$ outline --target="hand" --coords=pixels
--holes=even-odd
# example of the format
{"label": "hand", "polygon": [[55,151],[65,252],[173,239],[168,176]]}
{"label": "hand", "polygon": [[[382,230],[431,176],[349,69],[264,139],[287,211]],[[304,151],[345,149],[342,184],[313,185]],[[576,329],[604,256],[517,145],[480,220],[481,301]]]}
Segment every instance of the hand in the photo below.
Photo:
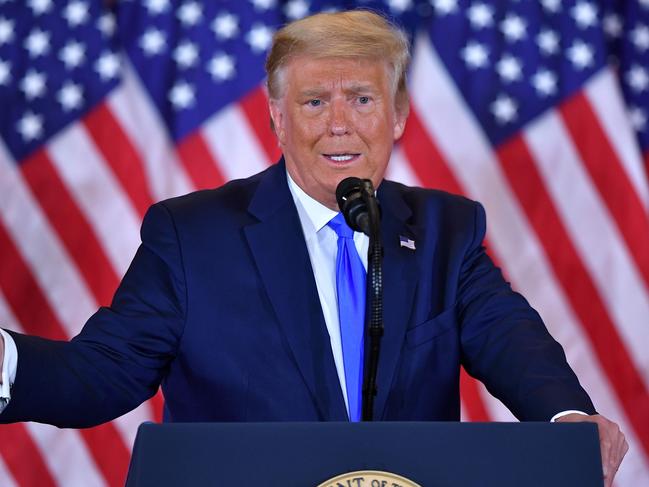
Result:
{"label": "hand", "polygon": [[559,422],[593,422],[597,424],[599,433],[600,447],[605,487],[610,487],[622,461],[628,450],[628,444],[618,425],[601,415],[585,415],[572,413],[562,417],[557,420]]}

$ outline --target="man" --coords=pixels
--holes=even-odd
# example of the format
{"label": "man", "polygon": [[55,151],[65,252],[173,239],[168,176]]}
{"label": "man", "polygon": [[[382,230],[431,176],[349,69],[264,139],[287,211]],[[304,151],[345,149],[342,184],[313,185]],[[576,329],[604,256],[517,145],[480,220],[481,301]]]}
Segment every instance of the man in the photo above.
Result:
{"label": "man", "polygon": [[[383,208],[382,227],[385,250],[385,334],[379,371],[375,418],[385,420],[459,420],[459,365],[481,380],[522,420],[593,421],[599,426],[606,482],[609,486],[628,446],[615,424],[598,415],[566,362],[561,347],[550,337],[537,314],[504,280],[481,246],[485,231],[484,210],[474,202],[440,192],[402,186],[383,179],[393,145],[403,132],[408,112],[405,74],[408,62],[408,45],[404,35],[374,13],[357,11],[313,16],[291,24],[277,33],[267,64],[271,117],[284,157],[279,163],[254,177],[153,205],[142,226],[142,243],[110,306],[99,310],[71,342],[55,342],[3,331],[2,396],[9,400],[0,422],[33,420],[68,427],[90,426],[118,417],[153,395],[161,383],[165,394],[165,419],[171,421],[355,420],[358,413],[358,367],[362,344],[356,341],[356,353],[349,352],[347,329],[362,327],[362,319],[349,319],[340,303],[350,296],[340,291],[348,282],[335,267],[343,252],[361,274],[366,267],[367,237],[349,232],[338,221],[335,188],[348,175],[371,179]],[[364,310],[364,295],[353,307]]]}

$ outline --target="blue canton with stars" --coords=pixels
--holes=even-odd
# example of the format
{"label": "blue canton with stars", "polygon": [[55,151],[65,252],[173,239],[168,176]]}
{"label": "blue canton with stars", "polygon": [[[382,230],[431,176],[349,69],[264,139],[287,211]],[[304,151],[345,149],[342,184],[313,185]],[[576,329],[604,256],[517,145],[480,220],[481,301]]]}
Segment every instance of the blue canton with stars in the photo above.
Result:
{"label": "blue canton with stars", "polygon": [[382,12],[406,30],[412,40],[417,31],[426,31],[440,57],[474,115],[493,144],[500,144],[521,130],[525,124],[577,92],[588,79],[606,65],[615,65],[631,121],[644,151],[649,149],[649,0],[622,2],[611,0],[369,0],[365,1],[307,0],[123,0],[114,3],[110,12],[101,0],[0,0],[0,134],[17,161],[23,158],[99,102],[119,81],[120,61],[116,53],[125,54],[176,142],[198,129],[210,117],[258,86],[264,80],[264,61],[274,32],[287,22],[323,10],[337,10],[362,7]]}
{"label": "blue canton with stars", "polygon": [[119,62],[115,52],[114,19],[102,10],[102,2],[72,0],[64,3],[51,0],[0,0],[0,122],[0,135],[16,160],[21,160],[70,123],[76,120],[105,97],[118,82]]}

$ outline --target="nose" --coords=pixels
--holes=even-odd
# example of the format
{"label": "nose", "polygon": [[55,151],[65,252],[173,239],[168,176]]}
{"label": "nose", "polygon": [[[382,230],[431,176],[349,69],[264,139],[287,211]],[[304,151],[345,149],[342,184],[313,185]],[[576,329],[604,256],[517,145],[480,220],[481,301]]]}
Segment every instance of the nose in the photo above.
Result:
{"label": "nose", "polygon": [[348,108],[346,103],[342,100],[334,100],[331,104],[329,127],[330,135],[334,136],[347,135],[350,131],[350,126],[347,111]]}

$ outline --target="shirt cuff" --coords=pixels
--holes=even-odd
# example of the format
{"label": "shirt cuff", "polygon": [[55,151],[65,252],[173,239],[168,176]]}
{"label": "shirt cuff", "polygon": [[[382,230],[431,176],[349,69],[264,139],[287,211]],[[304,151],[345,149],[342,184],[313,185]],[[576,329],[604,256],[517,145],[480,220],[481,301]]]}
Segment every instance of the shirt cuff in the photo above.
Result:
{"label": "shirt cuff", "polygon": [[576,410],[565,410],[567,411],[563,411],[556,414],[551,418],[550,422],[555,422],[562,417],[567,415],[570,414],[579,414],[583,415],[588,416],[588,414],[582,411]]}
{"label": "shirt cuff", "polygon": [[5,409],[1,406],[7,404],[11,396],[10,393],[11,387],[15,380],[17,368],[17,360],[18,352],[14,341],[12,337],[2,329],[0,329],[0,333],[4,340],[4,357],[2,365],[2,383],[0,386],[0,399],[4,399],[4,401],[0,400],[0,408]]}

